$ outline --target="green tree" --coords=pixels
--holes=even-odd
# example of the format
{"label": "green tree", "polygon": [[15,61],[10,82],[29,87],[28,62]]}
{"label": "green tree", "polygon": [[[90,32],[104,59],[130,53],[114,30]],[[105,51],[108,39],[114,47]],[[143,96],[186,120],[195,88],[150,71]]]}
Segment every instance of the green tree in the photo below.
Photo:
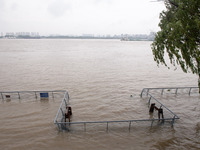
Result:
{"label": "green tree", "polygon": [[[159,26],[161,30],[156,33],[154,41],[152,44],[152,50],[154,58],[158,65],[162,64],[168,67],[168,65],[164,57],[167,53],[171,64],[175,66],[180,65],[180,66],[184,72],[191,72],[199,76],[198,85],[200,87],[200,5],[200,0],[164,0],[166,9],[160,13],[160,21]],[[199,87],[199,93],[200,89]]]}

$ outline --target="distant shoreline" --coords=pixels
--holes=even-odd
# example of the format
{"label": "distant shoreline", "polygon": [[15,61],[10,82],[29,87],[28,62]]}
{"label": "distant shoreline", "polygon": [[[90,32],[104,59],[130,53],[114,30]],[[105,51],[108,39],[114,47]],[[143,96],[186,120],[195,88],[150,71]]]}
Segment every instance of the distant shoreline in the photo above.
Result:
{"label": "distant shoreline", "polygon": [[39,37],[0,37],[0,39],[9,39],[7,40],[12,39],[114,39],[124,41],[153,41],[153,39],[136,38],[126,39],[124,39],[120,37],[85,37],[79,36],[75,37],[67,36],[43,36]]}
{"label": "distant shoreline", "polygon": [[117,39],[123,41],[154,41],[155,35],[154,31],[153,33],[152,31],[149,35],[145,34],[130,34],[112,35],[96,35],[96,36],[92,34],[74,35],[49,35],[43,36],[45,35],[39,35],[39,33],[32,33],[26,32],[18,33],[14,33],[10,32],[12,33],[6,33],[6,35],[1,34],[0,39]]}

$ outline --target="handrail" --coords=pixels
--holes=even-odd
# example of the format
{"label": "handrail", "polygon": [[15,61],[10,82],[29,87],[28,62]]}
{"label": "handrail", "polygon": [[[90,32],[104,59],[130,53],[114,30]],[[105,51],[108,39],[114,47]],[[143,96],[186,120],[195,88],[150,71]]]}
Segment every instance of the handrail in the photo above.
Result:
{"label": "handrail", "polygon": [[146,92],[149,96],[150,95],[150,97],[154,99],[156,101],[163,107],[165,108],[171,113],[175,116],[176,116],[177,120],[178,119],[180,118],[173,112],[169,109],[163,104],[150,94],[150,93]]}
{"label": "handrail", "polygon": [[[173,115],[173,117],[164,118],[154,119],[156,118],[148,119],[144,119],[128,120],[121,120],[105,121],[87,121],[71,122],[65,122],[62,120],[64,116],[62,115],[65,115],[61,113],[61,108],[62,110],[63,105],[66,106],[66,102],[65,99],[68,100],[69,100],[68,95],[68,93],[65,94],[63,99],[59,108],[56,116],[54,122],[54,124],[57,124],[59,129],[65,129],[69,130],[69,125],[68,127],[65,125],[76,124],[80,124],[84,125],[85,130],[86,128],[86,124],[94,124],[107,123],[107,131],[108,129],[108,124],[111,123],[119,123],[128,122],[129,124],[129,128],[130,130],[131,123],[134,122],[151,121],[151,127],[154,121],[165,121],[170,120],[173,127],[173,125],[175,120],[180,118],[173,112],[158,100],[151,95],[148,91],[150,89],[146,88],[144,90],[143,88],[141,95],[145,92],[150,96],[150,100],[151,98],[157,102],[166,109],[169,113]],[[61,115],[61,121],[59,121],[57,120],[59,115]],[[160,89],[158,88],[153,88],[156,89]],[[64,103],[65,100],[65,105]],[[167,87],[166,89],[168,89]],[[67,103],[68,105],[68,102]]]}
{"label": "handrail", "polygon": [[[107,121],[88,121],[74,122],[55,122],[58,124],[86,124],[84,123],[88,124],[103,123],[119,123],[122,122],[120,123],[125,122],[136,122],[151,121],[158,121],[162,120],[160,121],[165,120],[173,120],[174,118],[168,118],[160,119],[153,118],[151,119],[143,119],[129,120],[121,120]],[[179,118],[175,118],[176,119],[177,119]]]}
{"label": "handrail", "polygon": [[[157,119],[151,118],[153,119],[145,119],[129,120],[125,120],[109,121],[90,121],[74,122],[56,122],[57,126],[58,124],[59,129],[67,129],[69,132],[69,128],[67,128],[71,125],[73,124],[76,125],[83,125],[84,127],[84,131],[86,131],[86,124],[107,124],[107,126],[106,130],[108,131],[109,125],[109,123],[126,123],[130,124],[128,126],[130,132],[131,128],[131,123],[134,122],[151,122],[151,126],[153,125],[154,121],[161,121],[163,123],[165,121],[171,121],[171,125],[173,126],[175,120],[180,118],[169,118]],[[68,124],[68,127],[67,126]]]}
{"label": "handrail", "polygon": [[200,87],[195,87],[191,86],[193,87],[166,87],[152,88],[142,88],[145,89],[178,89],[176,88],[180,89],[191,88],[198,88]]}
{"label": "handrail", "polygon": [[177,94],[179,88],[180,89],[189,89],[189,94],[188,92],[189,96],[191,92],[191,89],[195,89],[200,87],[165,87],[163,88],[143,88],[143,89],[140,95],[142,97],[143,92],[146,90],[148,91],[147,93],[149,93],[149,89],[150,90],[162,90],[161,93],[162,95],[163,93],[163,91],[167,89],[167,90],[176,89],[176,93],[174,94]]}
{"label": "handrail", "polygon": [[56,116],[54,120],[54,124],[57,124],[57,119],[61,109],[62,109],[62,106],[64,103],[65,107],[68,105],[69,101],[69,95],[67,91],[65,91],[65,93],[59,108],[57,112]]}
{"label": "handrail", "polygon": [[0,93],[24,93],[37,92],[37,93],[40,92],[64,92],[67,90],[40,90],[42,91],[38,90],[33,91],[35,90],[31,91],[0,91]]}
{"label": "handrail", "polygon": [[57,123],[57,119],[60,112],[60,110],[62,107],[63,103],[65,99],[63,99],[61,104],[60,105],[60,106],[57,112],[56,116],[54,120],[54,123]]}
{"label": "handrail", "polygon": [[[31,91],[0,91],[1,99],[5,100],[4,99],[4,95],[2,94],[18,94],[18,98],[20,99],[21,98],[20,94],[25,93],[31,93],[35,94],[35,98],[37,98],[37,93],[52,93],[52,94],[56,92],[64,92],[67,90],[40,90],[42,91],[38,90],[35,90]],[[54,97],[53,94],[52,96]]]}

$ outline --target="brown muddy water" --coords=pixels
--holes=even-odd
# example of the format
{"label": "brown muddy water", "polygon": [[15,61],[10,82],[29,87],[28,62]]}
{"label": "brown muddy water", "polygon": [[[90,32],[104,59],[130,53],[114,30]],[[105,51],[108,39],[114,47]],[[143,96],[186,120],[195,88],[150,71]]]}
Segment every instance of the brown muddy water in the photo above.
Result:
{"label": "brown muddy water", "polygon": [[[166,87],[197,86],[197,76],[189,73],[185,74],[179,69],[168,69],[162,66],[158,68],[153,59],[150,46],[151,42],[123,42],[116,40],[48,40],[43,39],[37,40],[6,40],[2,39],[0,42],[0,91],[17,91],[40,90],[68,90],[70,97],[70,103],[73,109],[73,121],[94,121],[149,118],[147,103],[146,98],[140,98],[140,93],[144,87]],[[73,150],[84,149],[126,149],[130,150],[135,149],[160,149],[200,149],[200,98],[198,94],[192,93],[190,96],[182,91],[177,95],[171,94],[165,94],[161,95],[158,91],[152,94],[181,118],[175,122],[173,128],[170,124],[155,125],[151,128],[150,123],[132,123],[130,131],[127,124],[109,125],[108,132],[104,126],[88,126],[86,131],[82,130],[82,127],[72,126],[72,131],[58,131],[57,126],[53,122],[62,99],[63,94],[58,94],[54,99],[52,98],[46,101],[39,100],[30,95],[19,99],[11,97],[11,100],[0,99],[0,150],[22,150],[65,149]]]}

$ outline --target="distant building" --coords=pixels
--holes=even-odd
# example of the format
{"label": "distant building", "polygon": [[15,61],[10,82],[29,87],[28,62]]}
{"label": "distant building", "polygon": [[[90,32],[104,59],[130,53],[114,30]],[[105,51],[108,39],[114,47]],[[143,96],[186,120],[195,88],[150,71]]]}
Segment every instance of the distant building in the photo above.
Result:
{"label": "distant building", "polygon": [[82,37],[94,37],[94,34],[82,34]]}
{"label": "distant building", "polygon": [[153,41],[155,37],[155,33],[153,32],[152,31],[149,35],[145,34],[132,34],[134,35],[126,34],[122,34],[121,37],[121,41]]}
{"label": "distant building", "polygon": [[16,34],[16,38],[26,38],[24,39],[28,38],[26,39],[33,38],[40,38],[40,36],[38,32],[17,32]]}
{"label": "distant building", "polygon": [[14,32],[7,32],[5,36],[5,38],[16,38]]}
{"label": "distant building", "polygon": [[129,41],[130,40],[130,36],[127,34],[121,34],[121,41]]}

